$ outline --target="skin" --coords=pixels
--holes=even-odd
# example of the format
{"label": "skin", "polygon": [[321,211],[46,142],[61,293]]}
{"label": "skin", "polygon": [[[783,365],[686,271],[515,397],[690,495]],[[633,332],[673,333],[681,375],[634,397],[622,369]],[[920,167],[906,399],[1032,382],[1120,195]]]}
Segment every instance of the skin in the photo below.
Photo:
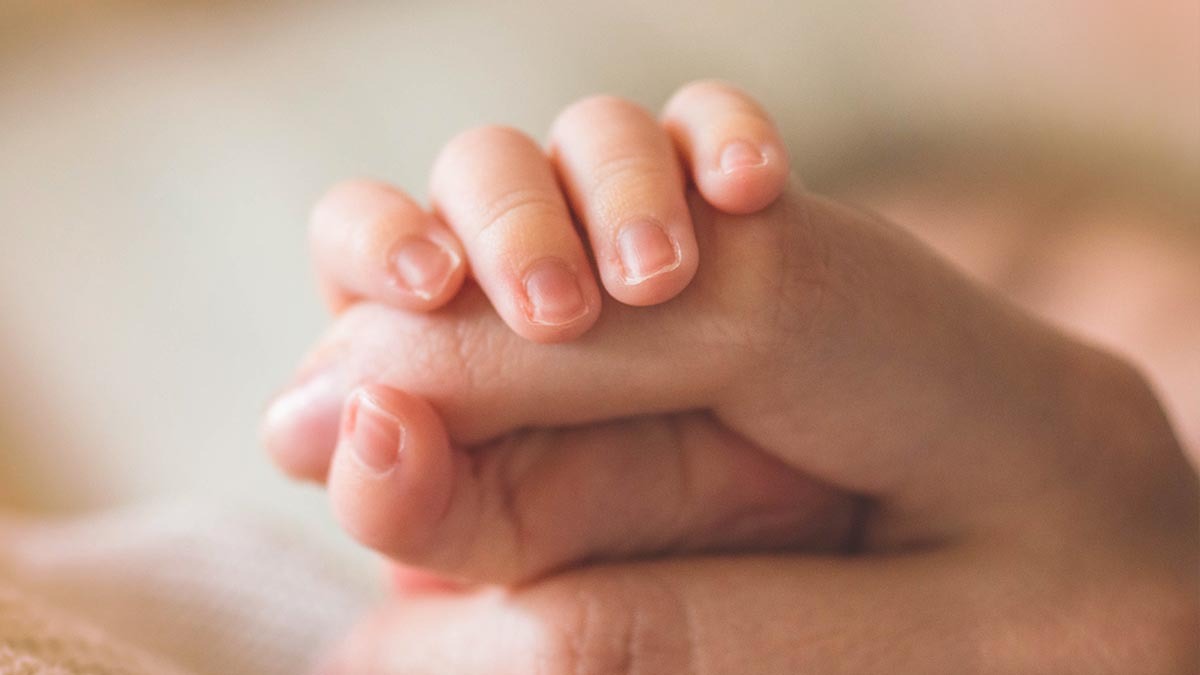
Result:
{"label": "skin", "polygon": [[[311,240],[324,295],[336,312],[364,297],[414,311],[433,311],[453,299],[469,271],[502,318],[520,336],[543,343],[575,339],[595,323],[601,307],[593,260],[607,293],[622,303],[641,306],[665,302],[680,293],[694,276],[699,260],[684,191],[690,178],[710,203],[729,213],[753,213],[773,201],[785,187],[789,168],[783,142],[766,112],[746,94],[725,83],[706,81],[685,86],[665,106],[660,121],[636,104],[609,95],[588,98],[565,109],[552,124],[548,151],[519,130],[493,126],[469,130],[449,141],[433,165],[430,187],[432,210],[427,212],[399,189],[374,181],[350,181],[332,189],[314,211]],[[571,213],[578,214],[584,238],[578,232]],[[542,295],[552,296],[542,309],[536,301]]]}
{"label": "skin", "polygon": [[[467,285],[436,313],[419,314],[364,300],[345,310],[303,366],[298,391],[318,386],[325,394],[284,397],[268,417],[266,438],[280,464],[294,474],[327,480],[334,511],[351,535],[395,560],[460,582],[455,590],[403,585],[394,603],[367,619],[327,665],[331,672],[744,672],[749,663],[755,672],[1187,672],[1198,664],[1200,528],[1197,485],[1156,399],[1136,372],[1119,359],[1062,335],[960,275],[897,227],[788,185],[782,196],[751,215],[732,215],[697,177],[687,206],[702,265],[671,302],[645,307],[606,303],[584,336],[557,346],[531,341],[506,312],[504,288]],[[340,415],[340,427],[322,448],[320,428]],[[523,149],[497,141],[497,146],[533,162]],[[706,156],[699,140],[684,157]]]}
{"label": "skin", "polygon": [[1054,176],[1032,176],[1022,171],[1007,184],[994,175],[986,182],[940,172],[918,176],[906,171],[891,172],[900,178],[880,185],[856,187],[851,199],[902,223],[930,245],[1031,312],[1046,317],[1076,334],[1134,358],[1155,386],[1195,467],[1200,467],[1200,364],[1194,348],[1200,338],[1200,230],[1195,202],[1183,188],[1176,193],[1170,188],[1147,193],[1128,187],[1131,175],[1167,175],[1170,164],[1123,169],[1107,168],[1093,173],[1091,182],[1069,188],[1079,198],[1066,200],[1035,186],[1054,182]]}

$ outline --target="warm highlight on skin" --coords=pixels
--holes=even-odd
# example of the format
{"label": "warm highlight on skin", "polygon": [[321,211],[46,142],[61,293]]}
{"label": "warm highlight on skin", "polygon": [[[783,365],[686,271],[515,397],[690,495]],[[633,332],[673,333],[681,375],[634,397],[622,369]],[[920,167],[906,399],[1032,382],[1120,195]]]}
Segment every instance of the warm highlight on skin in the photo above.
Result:
{"label": "warm highlight on skin", "polygon": [[[365,622],[334,662],[345,672],[445,672],[743,672],[749,662],[756,672],[1007,672],[1116,669],[1122,672],[1177,672],[1198,664],[1200,521],[1197,482],[1152,391],[1124,361],[1064,335],[971,281],[901,229],[874,216],[811,194],[794,180],[767,208],[750,215],[732,215],[713,206],[702,185],[688,194],[688,210],[702,265],[676,298],[647,308],[607,302],[584,336],[557,346],[529,340],[505,313],[510,297],[469,285],[436,313],[416,314],[367,300],[343,312],[305,368],[333,373],[342,397],[367,395],[401,425],[404,445],[394,471],[364,471],[350,434],[274,451],[285,467],[293,450],[317,479],[332,461],[328,483],[334,510],[349,533],[400,563],[456,579],[461,592],[401,587],[401,601]],[[328,412],[294,407],[268,424],[267,440],[298,438],[289,427]],[[518,631],[509,640],[481,641],[470,651],[449,649],[468,634],[493,634],[503,626]],[[490,162],[516,138],[474,139]],[[483,582],[517,583],[506,591],[471,586]],[[699,551],[716,558],[678,558]]]}

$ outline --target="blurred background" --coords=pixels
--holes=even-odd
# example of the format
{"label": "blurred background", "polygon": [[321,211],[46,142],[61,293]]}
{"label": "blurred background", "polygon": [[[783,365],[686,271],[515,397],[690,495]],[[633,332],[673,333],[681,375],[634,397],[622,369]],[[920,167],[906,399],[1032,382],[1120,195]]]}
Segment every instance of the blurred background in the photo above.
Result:
{"label": "blurred background", "polygon": [[785,129],[796,165],[811,187],[856,200],[904,221],[986,281],[1002,287],[1023,303],[1138,356],[1169,395],[1178,425],[1200,439],[1200,263],[1196,200],[1200,174],[1200,5],[1193,0],[1058,0],[646,2],[248,2],[0,0],[0,500],[28,511],[67,512],[185,494],[251,508],[338,542],[318,490],[291,485],[270,467],[255,438],[261,407],[327,321],[310,281],[305,241],[306,211],[328,184],[351,175],[384,178],[423,195],[427,169],[440,145],[464,127],[487,122],[513,123],[540,138],[559,109],[586,94],[608,91],[657,108],[679,84],[698,77],[728,78],[760,97]]}

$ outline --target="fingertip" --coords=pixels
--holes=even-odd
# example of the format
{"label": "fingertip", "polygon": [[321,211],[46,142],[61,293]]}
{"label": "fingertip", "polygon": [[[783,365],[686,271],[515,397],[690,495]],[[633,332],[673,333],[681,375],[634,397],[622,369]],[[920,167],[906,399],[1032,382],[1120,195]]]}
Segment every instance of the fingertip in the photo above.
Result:
{"label": "fingertip", "polygon": [[330,372],[323,372],[305,378],[276,396],[269,404],[263,416],[259,432],[260,442],[274,462],[283,472],[294,479],[320,483],[325,481],[336,442],[343,401],[343,386],[339,376]]}
{"label": "fingertip", "polygon": [[336,518],[346,531],[362,544],[398,560],[418,555],[434,532],[451,494],[453,474],[453,456],[444,427],[428,403],[415,396],[381,385],[367,385],[352,392],[348,398],[341,422],[340,436],[328,482],[331,503]]}
{"label": "fingertip", "polygon": [[319,200],[311,215],[309,238],[318,277],[328,304],[335,313],[359,298],[365,298],[410,311],[422,312],[435,310],[451,300],[466,278],[466,258],[462,245],[449,229],[402,190],[382,182],[369,180],[351,180],[338,183]]}
{"label": "fingertip", "polygon": [[466,279],[465,255],[457,239],[444,227],[430,227],[423,235],[408,237],[394,245],[389,257],[391,273],[387,281],[397,293],[392,294],[392,304],[411,311],[429,312],[441,308],[456,296]]}
{"label": "fingertip", "polygon": [[501,312],[514,332],[526,339],[540,343],[548,344],[574,340],[588,331],[598,319],[602,301],[599,289],[590,268],[580,269],[554,257],[547,257],[534,263],[521,273],[518,291],[514,295],[517,307],[514,311]]}
{"label": "fingertip", "polygon": [[560,342],[578,337],[594,324],[600,309],[599,289],[554,169],[541,146],[522,132],[506,127],[489,126],[468,131],[452,139],[437,157],[431,180],[431,195],[437,213],[463,244],[469,256],[472,274],[506,324],[518,335],[535,342]]}
{"label": "fingertip", "polygon": [[551,135],[554,160],[566,193],[590,240],[592,251],[606,291],[623,304],[639,306],[658,304],[678,295],[691,279],[696,267],[695,238],[686,203],[684,173],[670,136],[650,113],[633,102],[610,96],[589,97],[567,108],[556,120]]}
{"label": "fingertip", "polygon": [[363,199],[372,199],[381,192],[390,192],[395,189],[383,181],[362,177],[339,180],[325,190],[313,205],[309,213],[309,231],[321,228],[325,223],[336,219],[344,209],[357,203]]}
{"label": "fingertip", "polygon": [[790,171],[788,154],[777,127],[763,107],[752,97],[735,86],[720,81],[700,81],[684,86],[673,96],[664,109],[662,121],[685,162],[698,189],[707,202],[726,213],[747,214],[762,210],[780,196],[785,189]]}
{"label": "fingertip", "polygon": [[665,226],[656,222],[643,220],[627,224],[618,230],[613,248],[617,258],[601,268],[606,290],[617,300],[630,306],[650,306],[669,301],[683,291],[690,283],[698,269],[699,254],[691,219]]}
{"label": "fingertip", "polygon": [[778,199],[786,187],[789,173],[789,164],[786,150],[779,144],[773,141],[757,142],[736,138],[722,145],[704,169],[697,167],[696,183],[700,192],[710,204],[724,212],[736,215],[752,214],[762,210]]}

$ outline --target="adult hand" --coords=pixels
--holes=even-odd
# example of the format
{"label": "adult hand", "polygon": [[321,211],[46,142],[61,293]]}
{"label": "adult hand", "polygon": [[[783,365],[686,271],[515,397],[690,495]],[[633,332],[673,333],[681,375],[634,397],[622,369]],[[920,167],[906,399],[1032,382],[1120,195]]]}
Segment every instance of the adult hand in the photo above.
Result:
{"label": "adult hand", "polygon": [[[794,189],[773,209],[731,224],[693,199],[698,238],[713,260],[675,302],[649,309],[613,308],[582,341],[543,346],[513,337],[480,296],[467,293],[443,314],[417,316],[367,304],[347,311],[304,368],[345,394],[368,381],[346,413],[378,405],[403,433],[398,465],[380,473],[356,454],[355,424],[347,425],[329,477],[335,508],[352,534],[395,559],[470,580],[533,583],[457,593],[403,592],[352,637],[336,660],[352,672],[949,672],[1184,672],[1197,662],[1197,484],[1152,393],[1122,362],[1060,335],[961,278],[896,229]],[[787,554],[646,561],[546,574],[595,559],[690,551],[828,548],[830,521],[842,555]],[[750,505],[755,519],[751,534],[722,526]],[[854,500],[872,505],[859,519],[830,518]],[[731,477],[728,456],[750,458]],[[687,471],[662,471],[695,456]]]}

